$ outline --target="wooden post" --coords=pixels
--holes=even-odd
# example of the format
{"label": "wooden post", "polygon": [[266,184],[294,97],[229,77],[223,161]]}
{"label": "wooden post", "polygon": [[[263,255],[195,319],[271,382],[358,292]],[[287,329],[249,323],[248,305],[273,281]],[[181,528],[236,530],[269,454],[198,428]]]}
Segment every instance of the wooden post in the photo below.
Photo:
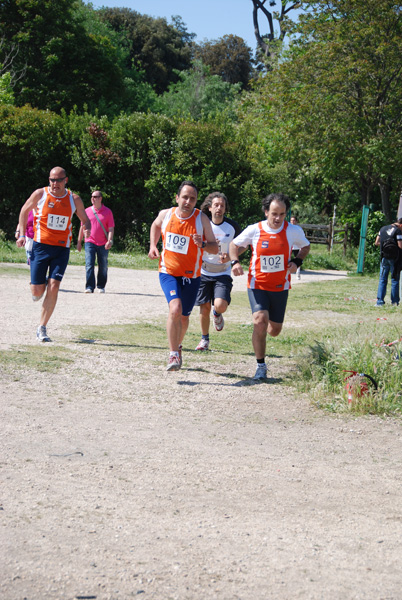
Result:
{"label": "wooden post", "polygon": [[345,229],[343,241],[343,256],[346,256],[347,247],[348,229],[348,224],[346,224],[345,227]]}

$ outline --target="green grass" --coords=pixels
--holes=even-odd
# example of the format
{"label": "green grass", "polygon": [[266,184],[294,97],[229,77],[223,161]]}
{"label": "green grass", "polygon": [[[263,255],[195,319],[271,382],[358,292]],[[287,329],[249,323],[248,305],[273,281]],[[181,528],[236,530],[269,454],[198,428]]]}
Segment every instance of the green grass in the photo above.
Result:
{"label": "green grass", "polygon": [[[288,319],[300,326],[291,328],[285,324],[283,333],[273,341],[277,352],[292,358],[300,376],[293,381],[298,382],[299,389],[309,393],[316,405],[335,412],[349,411],[359,414],[400,414],[402,407],[402,340],[391,346],[385,345],[402,339],[400,308],[387,305],[382,308],[375,307],[375,301],[378,278],[373,276],[364,277],[356,276],[339,281],[320,283],[313,283],[295,287],[290,293],[287,312]],[[368,394],[354,397],[353,402],[348,402],[345,384],[346,370],[370,374],[378,383],[378,391],[374,392],[370,384]]]}
{"label": "green grass", "polygon": [[[326,246],[316,244],[311,246],[310,253],[304,262],[304,268],[311,270],[323,270],[321,269],[356,271],[357,257],[357,249],[348,249],[347,256],[344,258],[341,246],[335,246],[332,253],[329,253]],[[158,266],[158,261],[150,260],[146,253],[138,250],[131,252],[121,252],[114,249],[109,253],[109,266],[114,267],[137,269],[141,270],[146,269],[157,270]],[[17,247],[14,240],[6,240],[0,231],[0,262],[13,263],[26,263],[25,249]],[[81,266],[85,265],[85,251],[78,252],[74,246],[71,250],[69,264]],[[245,255],[241,263],[247,264],[249,260]]]}
{"label": "green grass", "polygon": [[74,364],[74,357],[71,351],[63,347],[57,346],[38,345],[32,346],[21,347],[17,349],[13,348],[9,350],[2,351],[0,354],[0,362],[6,370],[15,372],[21,370],[31,369],[42,372],[56,373],[61,368],[65,369],[67,364]]}
{"label": "green grass", "polygon": [[[313,246],[311,254],[303,266],[310,270],[314,264],[320,269],[326,268],[348,270],[352,273],[344,280],[317,282],[294,286],[290,293],[284,329],[279,337],[267,339],[267,357],[280,358],[284,367],[283,382],[309,394],[316,406],[332,412],[350,412],[358,414],[399,415],[402,409],[402,344],[401,307],[375,307],[378,275],[357,275],[352,253],[345,260],[339,247],[330,255],[322,246]],[[128,352],[166,348],[165,316],[157,321],[77,329],[78,343],[98,344],[106,350],[117,347]],[[223,335],[213,335],[213,352],[219,353],[219,361],[225,363],[238,362],[253,355],[251,344],[252,322],[246,293],[238,292],[233,294],[227,326]],[[3,352],[1,359],[2,365],[18,367],[30,366],[35,369],[56,370],[66,361],[66,353],[45,347]],[[348,402],[346,384],[347,370],[370,374],[379,383],[376,393],[369,384],[368,393],[361,395],[355,394],[352,403]],[[113,266],[140,269],[157,268],[157,262],[149,260],[145,254],[126,254],[111,252],[109,264]],[[12,244],[0,239],[0,260],[12,263],[25,263],[25,252]],[[184,343],[186,351],[193,351],[200,338],[198,312],[195,308]],[[84,254],[73,250],[70,263],[84,265]],[[210,363],[210,354],[198,355],[198,361]],[[0,268],[0,273],[10,274],[10,267]],[[14,269],[20,275],[21,269]]]}
{"label": "green grass", "polygon": [[[127,253],[119,252],[112,250],[109,254],[109,258],[108,263],[110,267],[126,268],[142,270],[147,269],[154,270],[158,270],[158,261],[150,260],[145,252],[143,253],[139,252]],[[14,241],[6,240],[0,236],[0,263],[12,263],[21,264],[26,263],[26,254],[24,248],[18,248]],[[69,265],[81,266],[85,265],[85,251],[78,252],[75,248],[71,248]]]}

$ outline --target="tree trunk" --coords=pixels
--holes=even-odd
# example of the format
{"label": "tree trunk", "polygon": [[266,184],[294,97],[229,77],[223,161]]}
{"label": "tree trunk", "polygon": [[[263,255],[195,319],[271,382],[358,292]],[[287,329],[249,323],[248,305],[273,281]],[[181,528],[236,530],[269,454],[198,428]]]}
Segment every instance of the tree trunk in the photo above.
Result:
{"label": "tree trunk", "polygon": [[390,200],[390,195],[392,188],[392,177],[388,176],[386,180],[379,183],[379,186],[381,195],[382,207],[382,211],[386,217],[388,222],[393,222],[394,218],[392,214]]}

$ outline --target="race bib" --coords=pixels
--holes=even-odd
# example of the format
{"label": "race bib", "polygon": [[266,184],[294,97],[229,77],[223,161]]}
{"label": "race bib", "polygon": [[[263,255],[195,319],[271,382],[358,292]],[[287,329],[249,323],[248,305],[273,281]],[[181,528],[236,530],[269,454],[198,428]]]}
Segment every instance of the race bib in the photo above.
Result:
{"label": "race bib", "polygon": [[47,220],[47,226],[49,229],[61,231],[65,231],[67,227],[68,223],[68,219],[69,220],[67,216],[63,216],[51,214],[49,214]]}
{"label": "race bib", "polygon": [[182,254],[187,254],[188,252],[190,237],[176,234],[168,232],[165,238],[165,248],[170,251]]}
{"label": "race bib", "polygon": [[284,266],[284,255],[271,255],[269,256],[265,255],[261,255],[260,257],[261,271],[265,273],[272,273],[277,272],[284,271],[285,267]]}
{"label": "race bib", "polygon": [[220,241],[219,244],[219,253],[228,254],[229,250],[229,242],[224,241]]}

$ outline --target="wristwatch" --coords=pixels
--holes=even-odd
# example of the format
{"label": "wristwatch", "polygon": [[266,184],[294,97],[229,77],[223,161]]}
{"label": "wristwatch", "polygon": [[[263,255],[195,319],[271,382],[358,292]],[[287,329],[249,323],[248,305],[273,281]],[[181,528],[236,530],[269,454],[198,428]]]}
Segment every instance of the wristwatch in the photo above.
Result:
{"label": "wristwatch", "polygon": [[232,267],[240,262],[238,261],[240,260],[235,259],[237,260],[232,260],[231,263],[231,267]]}

